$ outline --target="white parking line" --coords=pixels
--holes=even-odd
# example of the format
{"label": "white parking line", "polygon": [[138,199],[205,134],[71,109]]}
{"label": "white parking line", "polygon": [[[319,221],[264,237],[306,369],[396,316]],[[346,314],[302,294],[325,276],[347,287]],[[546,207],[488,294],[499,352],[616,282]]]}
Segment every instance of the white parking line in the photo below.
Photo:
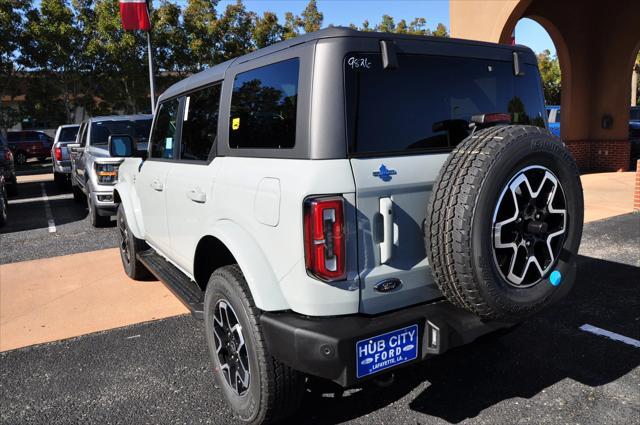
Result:
{"label": "white parking line", "polygon": [[42,182],[40,183],[42,194],[42,198],[44,202],[45,211],[46,217],[48,221],[48,230],[50,234],[56,232],[56,228],[49,202],[49,199],[46,192],[44,183]]}
{"label": "white parking line", "polygon": [[635,339],[596,327],[588,324],[583,324],[579,329],[583,331],[591,333],[597,335],[606,337],[616,341],[622,342],[640,349],[640,341]]}
{"label": "white parking line", "polygon": [[9,200],[8,203],[10,205],[21,204],[35,202],[43,202],[46,200],[57,200],[72,199],[74,194],[61,194],[57,195],[43,197],[35,197],[20,199]]}

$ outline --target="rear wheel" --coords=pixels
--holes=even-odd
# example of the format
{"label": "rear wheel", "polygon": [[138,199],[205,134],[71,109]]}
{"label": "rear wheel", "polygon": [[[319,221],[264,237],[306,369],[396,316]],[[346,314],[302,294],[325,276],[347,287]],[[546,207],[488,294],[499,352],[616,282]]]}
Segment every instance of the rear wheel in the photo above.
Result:
{"label": "rear wheel", "polygon": [[150,277],[150,273],[146,267],[137,259],[137,254],[146,250],[149,248],[145,241],[135,237],[129,228],[124,211],[120,204],[117,211],[118,239],[121,258],[125,272],[130,277],[135,280],[143,280]]}
{"label": "rear wheel", "polygon": [[14,159],[15,159],[15,163],[19,165],[24,165],[27,161],[27,157],[25,152],[24,151],[20,151],[16,153]]}
{"label": "rear wheel", "polygon": [[582,189],[576,165],[563,143],[543,129],[529,126],[503,126],[481,130],[461,143],[443,165],[428,206],[425,242],[436,283],[444,295],[454,304],[487,319],[517,321],[538,312],[565,294],[573,284],[575,277],[575,261],[582,232],[583,210]]}
{"label": "rear wheel", "polygon": [[304,379],[303,375],[280,362],[269,354],[265,343],[260,324],[260,312],[255,305],[241,271],[237,265],[229,265],[216,270],[210,278],[205,295],[205,331],[215,377],[228,403],[236,415],[244,422],[254,424],[274,423],[294,413],[300,404],[304,387]]}

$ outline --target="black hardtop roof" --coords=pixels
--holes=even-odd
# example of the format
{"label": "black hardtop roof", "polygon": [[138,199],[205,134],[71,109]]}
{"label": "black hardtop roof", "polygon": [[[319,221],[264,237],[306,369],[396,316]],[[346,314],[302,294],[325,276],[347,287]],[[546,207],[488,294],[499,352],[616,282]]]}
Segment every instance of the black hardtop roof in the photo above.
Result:
{"label": "black hardtop roof", "polygon": [[507,45],[471,40],[442,37],[367,31],[360,31],[345,27],[328,27],[315,32],[304,34],[288,40],[281,41],[247,54],[234,58],[192,75],[172,85],[159,97],[159,101],[169,98],[205,85],[211,82],[222,80],[227,70],[235,63],[242,63],[284,50],[294,46],[319,40],[333,38],[373,38],[383,40],[417,40],[453,44],[451,45],[481,46],[506,49],[533,54],[530,48],[520,45]]}

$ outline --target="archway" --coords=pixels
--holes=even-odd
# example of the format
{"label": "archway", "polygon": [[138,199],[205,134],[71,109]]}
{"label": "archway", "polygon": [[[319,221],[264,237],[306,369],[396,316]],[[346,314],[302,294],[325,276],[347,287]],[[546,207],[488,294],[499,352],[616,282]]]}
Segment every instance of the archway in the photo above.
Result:
{"label": "archway", "polygon": [[450,1],[450,17],[451,33],[453,37],[476,39],[496,42],[509,43],[516,24],[522,17],[532,18],[548,32],[556,47],[562,71],[562,137],[572,151],[582,171],[609,171],[628,170],[630,162],[630,151],[628,126],[631,83],[631,70],[640,42],[640,29],[636,21],[640,13],[640,2],[622,2],[614,8],[597,1],[586,0],[579,3],[550,0],[507,0],[500,2],[471,0],[463,2]]}

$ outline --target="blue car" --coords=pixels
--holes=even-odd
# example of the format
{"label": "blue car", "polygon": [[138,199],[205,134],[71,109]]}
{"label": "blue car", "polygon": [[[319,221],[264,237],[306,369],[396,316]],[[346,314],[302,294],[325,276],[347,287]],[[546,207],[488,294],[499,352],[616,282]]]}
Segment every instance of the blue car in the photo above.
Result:
{"label": "blue car", "polygon": [[549,131],[550,129],[551,133],[559,137],[560,135],[560,121],[561,115],[560,106],[554,105],[547,105],[546,108],[548,115]]}

